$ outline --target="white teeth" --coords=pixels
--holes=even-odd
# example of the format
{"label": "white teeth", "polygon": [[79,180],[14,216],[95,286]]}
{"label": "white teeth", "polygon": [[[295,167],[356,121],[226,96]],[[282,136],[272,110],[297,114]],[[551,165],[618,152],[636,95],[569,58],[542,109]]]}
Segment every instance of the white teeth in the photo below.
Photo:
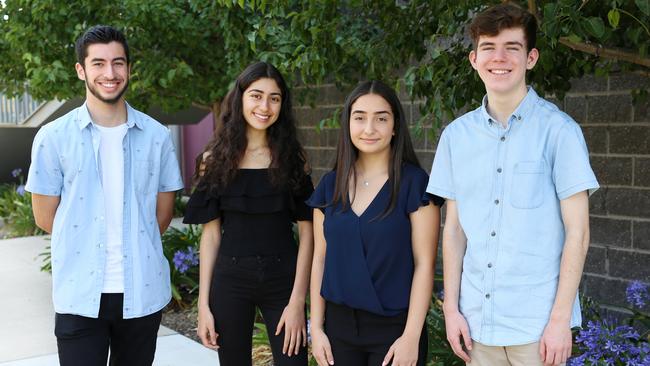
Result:
{"label": "white teeth", "polygon": [[508,70],[491,70],[492,73],[497,74],[505,74],[511,72]]}
{"label": "white teeth", "polygon": [[258,118],[265,120],[269,119],[269,116],[259,115],[261,114],[254,113],[254,115]]}

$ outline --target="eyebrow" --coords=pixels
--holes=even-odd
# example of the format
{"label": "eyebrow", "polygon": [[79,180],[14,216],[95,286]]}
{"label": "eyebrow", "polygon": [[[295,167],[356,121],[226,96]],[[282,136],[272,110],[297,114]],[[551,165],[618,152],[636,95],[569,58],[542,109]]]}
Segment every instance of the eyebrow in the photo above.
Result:
{"label": "eyebrow", "polygon": [[[255,92],[264,94],[265,92],[261,90],[257,89],[252,89],[248,91],[248,93],[252,93]],[[282,96],[281,95],[281,93],[277,92],[273,92],[269,94],[272,95]]]}
{"label": "eyebrow", "polygon": [[[359,113],[360,114],[367,114],[368,112],[361,110],[353,110],[351,114]],[[376,111],[378,112],[374,112],[374,114],[391,114],[391,112],[389,111]]]}
{"label": "eyebrow", "polygon": [[[517,41],[508,41],[510,42],[505,42],[505,45],[508,46],[517,45],[523,48],[523,44],[521,42]],[[493,42],[483,42],[478,45],[479,49],[481,47],[490,46],[494,46],[497,45]]]}
{"label": "eyebrow", "polygon": [[[119,61],[123,61],[126,62],[126,58],[124,57],[119,57],[112,59],[111,62]],[[102,58],[95,58],[91,59],[91,62],[99,62],[97,61],[105,62],[106,60]]]}

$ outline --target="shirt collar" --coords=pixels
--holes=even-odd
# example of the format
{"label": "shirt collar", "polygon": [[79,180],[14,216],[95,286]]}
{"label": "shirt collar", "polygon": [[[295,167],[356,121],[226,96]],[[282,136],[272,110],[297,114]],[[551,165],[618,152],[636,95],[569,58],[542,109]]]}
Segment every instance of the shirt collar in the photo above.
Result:
{"label": "shirt collar", "polygon": [[[531,86],[528,86],[528,91],[526,95],[515,110],[511,115],[507,121],[521,121],[526,119],[533,107],[538,101],[539,97],[538,95]],[[487,110],[487,105],[488,99],[486,94],[483,98],[481,106],[480,111],[482,118],[487,125],[491,125],[495,121],[489,114]]]}
{"label": "shirt collar", "polygon": [[[77,121],[79,129],[82,129],[93,123],[93,122],[87,107],[87,105],[85,102],[82,106],[78,108],[76,121]],[[126,108],[127,112],[127,119],[126,124],[128,128],[137,127],[142,130],[144,126],[141,120],[137,116],[134,109],[125,101]]]}

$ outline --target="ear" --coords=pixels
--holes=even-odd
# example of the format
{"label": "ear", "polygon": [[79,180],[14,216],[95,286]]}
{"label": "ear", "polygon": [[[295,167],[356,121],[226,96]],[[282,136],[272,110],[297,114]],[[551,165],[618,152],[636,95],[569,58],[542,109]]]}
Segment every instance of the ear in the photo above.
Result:
{"label": "ear", "polygon": [[476,63],[477,55],[475,50],[470,51],[468,58],[473,69],[478,70],[478,67]]}
{"label": "ear", "polygon": [[529,70],[533,69],[537,62],[539,58],[539,52],[535,47],[528,52],[526,64],[526,69]]}
{"label": "ear", "polygon": [[80,80],[85,80],[85,72],[84,68],[80,63],[76,63],[75,66],[75,70],[76,68],[77,75]]}

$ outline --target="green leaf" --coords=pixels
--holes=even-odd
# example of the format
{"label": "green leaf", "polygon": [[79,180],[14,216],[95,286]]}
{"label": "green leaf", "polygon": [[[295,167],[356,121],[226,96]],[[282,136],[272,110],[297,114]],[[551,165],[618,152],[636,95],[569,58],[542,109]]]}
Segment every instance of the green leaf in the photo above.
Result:
{"label": "green leaf", "polygon": [[650,0],[635,0],[635,3],[638,8],[647,16],[650,16]]}
{"label": "green leaf", "polygon": [[604,23],[602,19],[598,17],[591,17],[587,19],[585,23],[585,27],[589,33],[590,33],[595,37],[599,39],[605,34],[605,27]]}
{"label": "green leaf", "polygon": [[618,9],[611,9],[608,13],[608,20],[611,26],[615,29],[618,27],[620,19],[620,13]]}

